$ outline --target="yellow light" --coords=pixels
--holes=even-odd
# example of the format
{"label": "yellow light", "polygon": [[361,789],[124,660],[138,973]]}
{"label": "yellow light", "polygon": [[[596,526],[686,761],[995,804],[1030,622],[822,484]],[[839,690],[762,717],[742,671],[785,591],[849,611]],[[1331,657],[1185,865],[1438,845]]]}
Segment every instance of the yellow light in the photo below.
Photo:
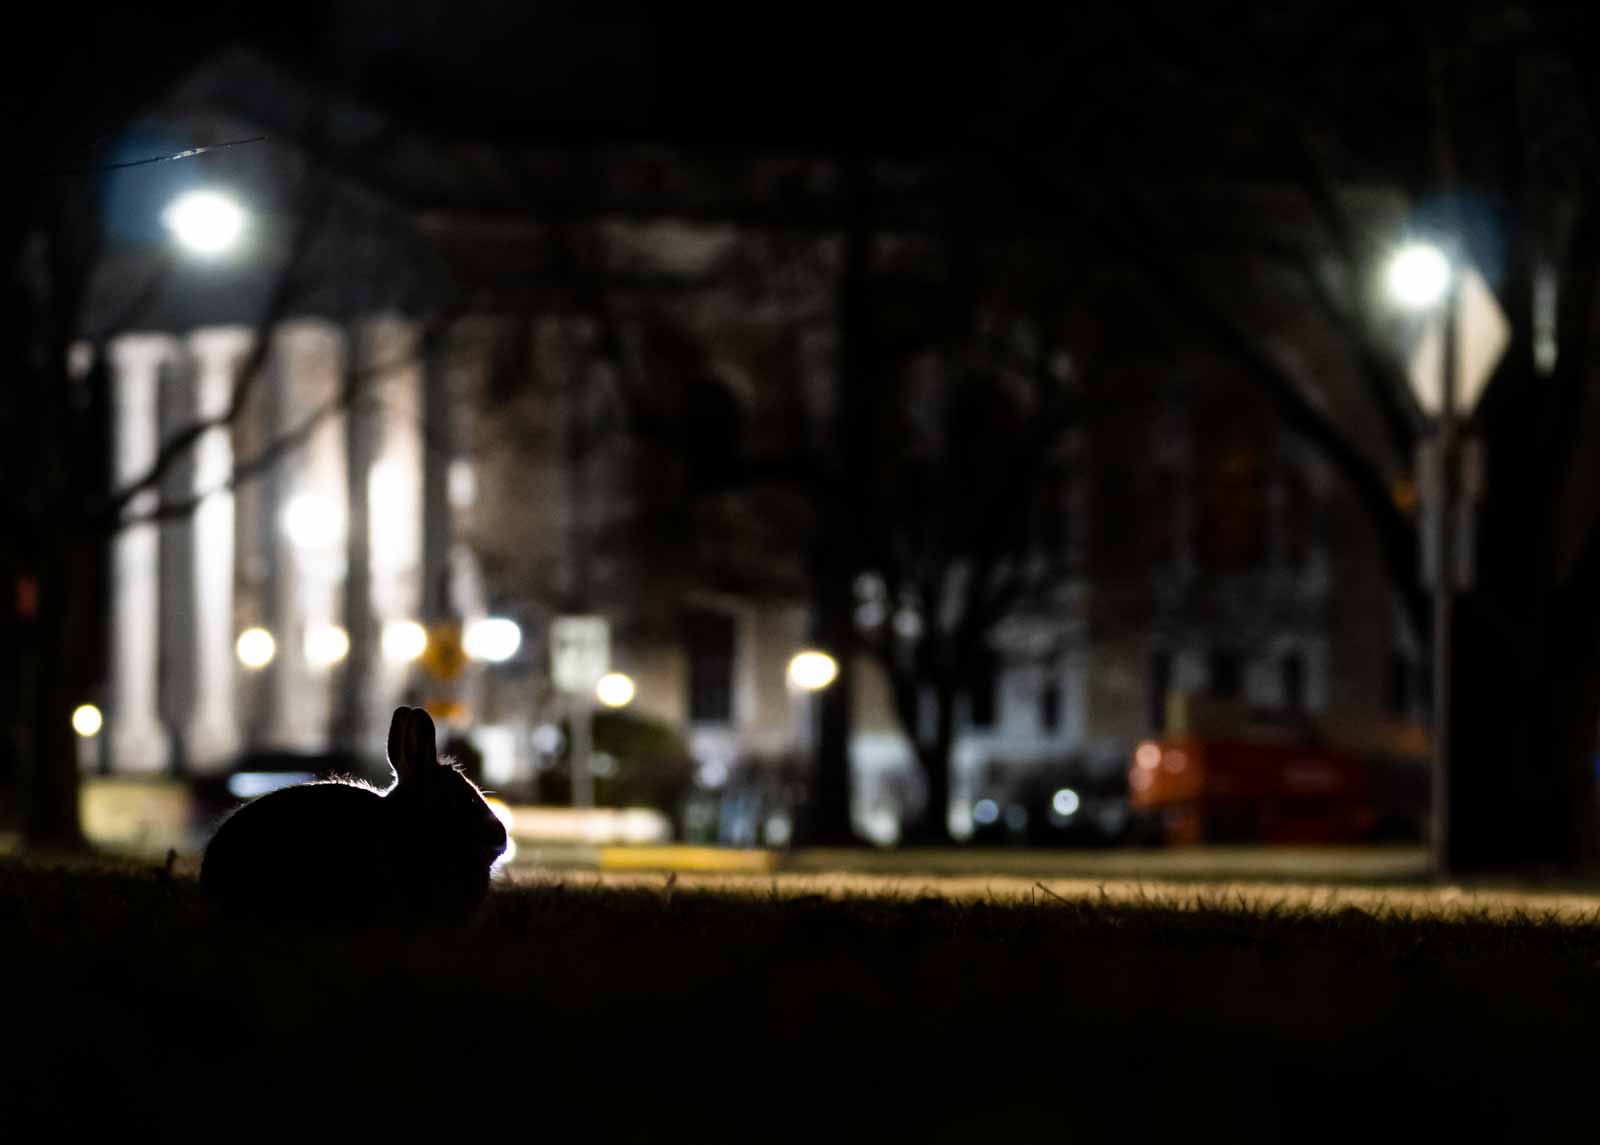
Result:
{"label": "yellow light", "polygon": [[790,661],[788,667],[788,679],[793,686],[806,691],[818,691],[830,685],[838,676],[838,664],[832,656],[820,651],[810,650],[796,654]]}
{"label": "yellow light", "polygon": [[624,707],[632,701],[636,693],[636,688],[632,679],[625,674],[613,672],[604,676],[596,683],[595,692],[598,701],[607,707],[616,708]]}
{"label": "yellow light", "polygon": [[336,625],[324,625],[307,629],[304,641],[304,653],[307,663],[312,667],[327,668],[343,660],[349,652],[349,639],[345,629]]}
{"label": "yellow light", "polygon": [[427,632],[418,622],[407,620],[389,621],[384,625],[381,638],[382,652],[384,659],[393,663],[407,663],[420,657],[427,649]]}
{"label": "yellow light", "polygon": [[276,651],[276,643],[270,632],[263,628],[255,627],[242,632],[236,643],[236,653],[239,660],[246,668],[257,670],[265,667],[274,659]]}
{"label": "yellow light", "polygon": [[1448,258],[1437,247],[1424,243],[1414,243],[1401,248],[1389,262],[1386,277],[1388,291],[1393,298],[1406,308],[1420,310],[1435,306],[1443,297],[1451,279],[1452,269]]}
{"label": "yellow light", "polygon": [[72,725],[74,730],[81,738],[92,738],[98,734],[103,725],[103,718],[99,709],[91,704],[84,704],[76,708],[72,714]]}

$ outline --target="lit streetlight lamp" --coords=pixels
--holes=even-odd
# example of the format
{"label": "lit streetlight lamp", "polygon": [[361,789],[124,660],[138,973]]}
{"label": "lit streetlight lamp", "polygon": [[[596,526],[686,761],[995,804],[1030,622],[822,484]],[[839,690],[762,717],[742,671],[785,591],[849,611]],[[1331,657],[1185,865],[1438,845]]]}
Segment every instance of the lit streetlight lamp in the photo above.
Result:
{"label": "lit streetlight lamp", "polygon": [[72,714],[71,720],[74,731],[81,738],[90,739],[98,735],[103,725],[103,717],[101,711],[94,704],[83,704],[76,708]]}
{"label": "lit streetlight lamp", "polygon": [[625,707],[634,699],[636,692],[634,681],[624,673],[614,672],[601,677],[595,686],[595,694],[600,703],[607,707],[615,709]]}
{"label": "lit streetlight lamp", "polygon": [[236,641],[236,655],[243,666],[252,670],[262,669],[272,662],[276,653],[276,642],[271,633],[264,628],[254,627],[243,631]]}
{"label": "lit streetlight lamp", "polygon": [[816,650],[806,650],[795,655],[788,663],[787,678],[792,687],[804,692],[817,692],[831,685],[838,676],[838,663],[830,654]]}
{"label": "lit streetlight lamp", "polygon": [[[1431,502],[1424,544],[1433,557],[1435,590],[1433,636],[1433,752],[1431,844],[1435,876],[1443,877],[1448,865],[1451,667],[1453,637],[1452,530],[1457,443],[1456,412],[1456,360],[1458,276],[1449,256],[1435,244],[1417,242],[1401,247],[1389,261],[1386,277],[1389,294],[1396,303],[1413,312],[1429,314],[1442,310],[1442,341],[1437,379],[1438,409],[1434,439],[1421,452],[1424,497]],[[1426,393],[1433,383],[1432,376],[1419,377],[1419,393]]]}
{"label": "lit streetlight lamp", "polygon": [[429,636],[421,624],[411,620],[391,620],[384,624],[381,636],[381,647],[384,660],[394,664],[402,664],[417,660],[427,649]]}
{"label": "lit streetlight lamp", "polygon": [[1428,327],[1412,363],[1410,380],[1422,410],[1433,418],[1434,433],[1420,446],[1418,459],[1425,512],[1422,530],[1424,582],[1434,589],[1433,660],[1433,754],[1431,843],[1436,876],[1447,874],[1449,854],[1453,640],[1453,599],[1457,591],[1471,587],[1473,575],[1472,502],[1481,494],[1484,481],[1482,454],[1476,442],[1462,439],[1458,419],[1469,414],[1509,340],[1509,326],[1492,293],[1467,261],[1436,245],[1418,242],[1400,247],[1385,267],[1388,295],[1397,304],[1428,319]]}
{"label": "lit streetlight lamp", "polygon": [[218,257],[235,249],[244,235],[249,218],[242,206],[230,196],[215,190],[192,190],[181,195],[163,211],[163,221],[178,243],[189,252],[204,257]]}
{"label": "lit streetlight lamp", "polygon": [[1441,302],[1452,284],[1453,272],[1450,260],[1441,249],[1431,243],[1413,242],[1402,247],[1390,258],[1385,276],[1388,293],[1393,300],[1404,308],[1417,311],[1431,310]]}

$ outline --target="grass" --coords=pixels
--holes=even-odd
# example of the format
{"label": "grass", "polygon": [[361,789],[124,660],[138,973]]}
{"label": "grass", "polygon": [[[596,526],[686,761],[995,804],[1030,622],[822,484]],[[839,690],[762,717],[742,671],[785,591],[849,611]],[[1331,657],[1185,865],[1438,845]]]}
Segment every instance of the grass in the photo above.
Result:
{"label": "grass", "polygon": [[135,864],[43,865],[0,862],[0,964],[8,990],[0,1125],[48,1125],[51,1139],[201,1140],[343,1134],[347,1117],[372,1135],[441,1117],[464,1137],[493,1129],[527,1140],[1134,1140],[1172,1133],[1234,1141],[1461,1135],[1473,1140],[1530,1139],[1588,1126],[1600,1028],[1600,925],[1590,918],[1512,910],[1425,912],[1381,904],[1240,899],[1208,890],[1116,896],[1037,889],[1030,897],[836,896],[797,884],[727,893],[679,878],[600,886],[595,875],[545,876],[497,891],[472,928],[447,932],[302,932],[231,923],[216,916],[189,879]]}

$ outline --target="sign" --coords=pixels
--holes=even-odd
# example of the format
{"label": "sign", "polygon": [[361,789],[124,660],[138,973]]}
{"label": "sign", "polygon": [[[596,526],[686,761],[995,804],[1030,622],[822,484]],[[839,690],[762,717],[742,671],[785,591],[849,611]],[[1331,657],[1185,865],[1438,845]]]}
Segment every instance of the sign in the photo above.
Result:
{"label": "sign", "polygon": [[555,619],[550,627],[549,640],[553,681],[560,692],[577,695],[590,695],[599,679],[610,671],[609,623],[601,616],[566,616]]}
{"label": "sign", "polygon": [[[1511,326],[1486,283],[1474,268],[1466,266],[1461,270],[1457,305],[1455,414],[1463,417],[1470,414],[1509,343]],[[1410,385],[1423,411],[1432,418],[1442,414],[1444,314],[1436,313],[1428,319],[1423,336],[1407,364]]]}
{"label": "sign", "polygon": [[454,622],[446,622],[430,626],[427,635],[427,642],[420,659],[424,667],[435,677],[442,680],[451,680],[460,676],[467,666],[468,658],[463,645],[461,624]]}

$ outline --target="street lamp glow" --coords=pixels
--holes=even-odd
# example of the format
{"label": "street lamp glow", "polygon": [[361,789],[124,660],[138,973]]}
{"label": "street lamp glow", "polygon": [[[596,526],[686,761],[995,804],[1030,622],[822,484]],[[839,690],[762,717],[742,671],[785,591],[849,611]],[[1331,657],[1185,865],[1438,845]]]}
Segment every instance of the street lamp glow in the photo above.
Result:
{"label": "street lamp glow", "polygon": [[1386,274],[1386,285],[1392,298],[1406,308],[1416,310],[1430,309],[1441,301],[1449,285],[1452,273],[1450,261],[1438,247],[1425,243],[1412,243],[1401,248],[1390,260]]}
{"label": "street lamp glow", "polygon": [[239,660],[246,668],[258,670],[267,666],[275,658],[276,646],[273,636],[265,628],[255,627],[242,632],[236,641],[236,654]]}
{"label": "street lamp glow", "polygon": [[622,708],[632,701],[636,693],[636,688],[632,679],[625,674],[614,672],[601,677],[595,688],[596,697],[602,705],[612,708]]}
{"label": "street lamp glow", "polygon": [[838,675],[838,664],[832,656],[820,651],[810,650],[796,654],[790,661],[788,667],[788,679],[793,686],[804,691],[818,691],[830,685]]}
{"label": "street lamp glow", "polygon": [[245,211],[235,200],[217,191],[197,190],[184,193],[163,212],[163,222],[182,246],[196,254],[209,257],[221,255],[234,248],[242,237],[247,219]]}
{"label": "street lamp glow", "polygon": [[381,637],[382,654],[385,660],[397,664],[407,663],[415,660],[423,654],[427,647],[427,632],[419,623],[409,620],[398,620],[385,623]]}
{"label": "street lamp glow", "polygon": [[348,655],[350,642],[347,632],[339,625],[321,625],[308,629],[305,635],[303,649],[305,659],[310,666],[317,668],[326,668],[338,663]]}
{"label": "street lamp glow", "polygon": [[73,728],[77,735],[85,739],[92,738],[98,734],[104,724],[102,714],[96,706],[91,704],[85,704],[75,708],[71,718]]}
{"label": "street lamp glow", "polygon": [[520,647],[522,637],[519,626],[513,621],[505,618],[484,618],[468,624],[463,633],[462,646],[467,655],[474,659],[498,663],[510,659]]}

